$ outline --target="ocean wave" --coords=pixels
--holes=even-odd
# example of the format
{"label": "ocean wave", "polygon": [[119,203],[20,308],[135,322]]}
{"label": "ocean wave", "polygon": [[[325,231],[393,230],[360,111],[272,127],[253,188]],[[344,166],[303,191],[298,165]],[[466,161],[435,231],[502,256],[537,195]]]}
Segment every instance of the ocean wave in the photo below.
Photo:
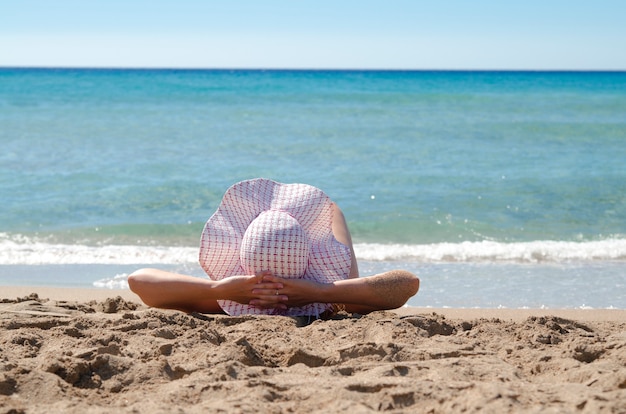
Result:
{"label": "ocean wave", "polygon": [[[430,263],[449,262],[478,262],[553,263],[577,261],[619,261],[626,260],[626,239],[608,239],[595,241],[578,242],[556,241],[540,241],[509,243],[489,241],[450,243],[418,244],[390,244],[358,243],[354,246],[356,255],[359,260],[374,261],[409,261]],[[36,241],[23,237],[0,234],[0,265],[92,264],[155,264],[172,265],[198,263],[198,247],[126,245],[110,245],[94,246],[75,244],[54,244]]]}
{"label": "ocean wave", "polygon": [[126,245],[110,245],[94,246],[75,244],[56,244],[34,241],[22,236],[9,236],[0,234],[0,265],[19,265],[76,264],[167,264],[183,264],[197,262],[198,258],[198,248],[188,247],[158,246]]}
{"label": "ocean wave", "polygon": [[541,263],[579,261],[591,261],[626,260],[626,239],[608,239],[606,240],[579,242],[555,241],[539,241],[508,243],[489,241],[450,243],[439,243],[418,245],[396,244],[355,244],[355,253],[359,259],[373,261],[397,261],[401,260],[433,263],[440,262],[505,262],[528,263]]}
{"label": "ocean wave", "polygon": [[97,288],[116,289],[129,289],[128,280],[128,275],[129,274],[125,273],[115,275],[111,278],[106,278],[100,279],[94,282],[93,281],[93,286]]}

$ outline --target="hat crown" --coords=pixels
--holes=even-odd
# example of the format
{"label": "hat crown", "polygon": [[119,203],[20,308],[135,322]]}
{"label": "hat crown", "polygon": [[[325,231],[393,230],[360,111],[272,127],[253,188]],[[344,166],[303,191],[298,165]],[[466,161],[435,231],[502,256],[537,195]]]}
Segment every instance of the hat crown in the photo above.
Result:
{"label": "hat crown", "polygon": [[269,271],[276,276],[288,278],[300,278],[306,273],[310,251],[310,246],[308,238],[303,228],[297,220],[287,212],[278,210],[269,210],[260,213],[250,224],[243,235],[240,250],[240,258],[242,267],[247,274],[255,274],[262,271]]}

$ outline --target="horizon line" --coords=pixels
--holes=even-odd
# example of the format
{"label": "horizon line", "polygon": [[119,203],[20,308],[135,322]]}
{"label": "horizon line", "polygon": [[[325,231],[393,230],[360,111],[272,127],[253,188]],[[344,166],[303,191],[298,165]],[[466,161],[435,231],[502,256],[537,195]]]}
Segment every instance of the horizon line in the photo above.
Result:
{"label": "horizon line", "polygon": [[462,69],[458,68],[334,68],[330,67],[326,68],[284,67],[186,67],[182,66],[178,67],[156,66],[97,66],[51,65],[4,65],[0,64],[0,69],[9,69],[62,70],[128,70],[147,71],[151,70],[160,71],[270,71],[306,71],[311,72],[315,71],[324,72],[600,72],[606,73],[613,72],[626,72],[626,69],[563,69],[551,68],[535,69],[491,68],[466,68]]}

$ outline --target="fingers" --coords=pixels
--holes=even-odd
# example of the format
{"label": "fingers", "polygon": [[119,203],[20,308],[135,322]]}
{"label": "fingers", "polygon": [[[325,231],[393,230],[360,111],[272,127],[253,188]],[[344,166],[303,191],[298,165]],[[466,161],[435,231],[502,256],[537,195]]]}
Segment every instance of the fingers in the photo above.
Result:
{"label": "fingers", "polygon": [[262,275],[262,282],[277,283],[282,283],[283,279],[279,277],[272,275],[271,273],[267,272]]}
{"label": "fingers", "polygon": [[274,290],[278,289],[282,289],[284,286],[281,279],[274,276],[268,271],[264,271],[256,274],[257,280],[256,278],[256,283],[254,287],[253,293],[259,293],[255,290],[261,289]]}
{"label": "fingers", "polygon": [[272,303],[288,302],[288,296],[279,292],[275,290],[270,291],[262,291],[258,293],[253,292],[256,297],[252,300],[261,300],[265,302]]}
{"label": "fingers", "polygon": [[259,283],[263,278],[263,277],[267,276],[271,276],[271,272],[266,270],[264,271],[262,271],[255,273],[255,275],[257,278],[257,279]]}
{"label": "fingers", "polygon": [[272,275],[270,271],[264,271],[256,274],[257,278],[252,294],[258,296],[249,302],[249,304],[267,309],[275,309],[286,310],[287,308],[286,302],[288,301],[288,297],[279,291],[284,288],[284,284],[282,283],[282,279]]}
{"label": "fingers", "polygon": [[275,294],[276,291],[284,288],[284,285],[281,283],[258,283],[253,286],[252,293],[255,294],[259,294],[268,295]]}
{"label": "fingers", "polygon": [[259,298],[251,300],[249,304],[255,306],[268,309],[277,309],[286,310],[287,306],[285,302],[289,299],[284,295],[275,295],[273,296],[260,296]]}

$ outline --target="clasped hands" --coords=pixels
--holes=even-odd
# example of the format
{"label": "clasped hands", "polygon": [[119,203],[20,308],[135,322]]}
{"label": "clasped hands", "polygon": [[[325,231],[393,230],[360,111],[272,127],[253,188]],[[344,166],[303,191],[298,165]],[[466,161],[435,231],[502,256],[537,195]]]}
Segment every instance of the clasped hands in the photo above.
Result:
{"label": "clasped hands", "polygon": [[274,309],[285,310],[291,307],[304,305],[315,302],[315,293],[321,284],[312,281],[301,279],[282,278],[275,276],[270,271],[262,271],[253,276],[235,276],[222,279],[220,282],[221,287],[225,289],[225,297],[242,304],[247,304],[267,309]]}

